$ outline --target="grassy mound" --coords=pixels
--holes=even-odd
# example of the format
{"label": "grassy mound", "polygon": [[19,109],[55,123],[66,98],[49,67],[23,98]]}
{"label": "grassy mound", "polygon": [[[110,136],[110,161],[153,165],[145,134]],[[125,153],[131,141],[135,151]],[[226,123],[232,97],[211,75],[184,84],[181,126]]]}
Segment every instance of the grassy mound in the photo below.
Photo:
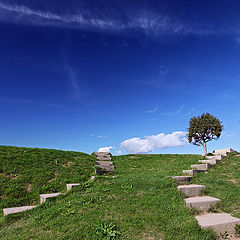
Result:
{"label": "grassy mound", "polygon": [[75,152],[44,149],[14,147],[0,146],[0,208],[37,204],[39,201],[39,194],[46,193],[51,193],[61,191],[65,191],[66,187],[66,183],[73,183],[86,181],[94,171],[94,165],[95,161],[94,157],[84,153]]}
{"label": "grassy mound", "polygon": [[[204,231],[200,229],[191,211],[186,209],[183,197],[177,189],[176,182],[170,177],[181,174],[182,169],[188,169],[191,164],[197,163],[201,156],[191,155],[127,155],[112,158],[118,173],[114,179],[112,176],[98,176],[95,181],[80,188],[75,188],[71,194],[57,198],[55,202],[48,202],[31,211],[4,218],[0,218],[0,239],[6,239],[90,239],[112,239],[145,240],[149,239],[186,240],[194,240],[198,239],[207,240],[214,239],[214,234],[210,231]],[[115,235],[118,237],[109,237]]]}
{"label": "grassy mound", "polygon": [[231,214],[236,217],[240,218],[240,156],[235,154],[236,153],[232,153],[222,160],[216,165],[211,168],[208,172],[208,174],[201,173],[194,177],[192,181],[198,184],[202,184],[207,187],[205,193],[207,195],[221,199],[221,204],[213,211],[220,212],[226,212]]}

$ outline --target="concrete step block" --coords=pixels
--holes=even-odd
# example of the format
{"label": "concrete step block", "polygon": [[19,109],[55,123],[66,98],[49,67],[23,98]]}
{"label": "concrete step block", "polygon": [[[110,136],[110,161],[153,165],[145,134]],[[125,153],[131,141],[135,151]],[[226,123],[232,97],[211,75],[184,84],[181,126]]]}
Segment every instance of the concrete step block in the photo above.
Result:
{"label": "concrete step block", "polygon": [[212,153],[215,155],[221,155],[222,157],[226,157],[228,153],[224,152],[220,154],[218,153]]}
{"label": "concrete step block", "polygon": [[182,170],[182,171],[184,174],[192,176],[199,172],[198,170],[192,169],[190,170]]}
{"label": "concrete step block", "polygon": [[67,190],[67,192],[71,190],[72,190],[73,187],[81,185],[78,183],[74,183],[72,184],[66,184]]}
{"label": "concrete step block", "polygon": [[210,168],[210,164],[195,164],[190,166],[192,167],[190,168],[200,171],[205,171],[209,169]]}
{"label": "concrete step block", "polygon": [[112,165],[108,166],[104,165],[95,165],[96,167],[109,171],[114,170],[114,166]]}
{"label": "concrete step block", "polygon": [[97,161],[95,162],[99,165],[106,166],[113,166],[113,162],[111,161]]}
{"label": "concrete step block", "polygon": [[213,165],[217,164],[218,161],[220,161],[220,160],[216,160],[212,159],[214,160],[199,160],[199,163],[202,164],[208,164]]}
{"label": "concrete step block", "polygon": [[47,199],[51,198],[55,198],[60,195],[63,195],[63,193],[52,193],[50,194],[41,194],[40,197],[40,204],[44,203]]}
{"label": "concrete step block", "polygon": [[228,234],[231,235],[235,234],[235,228],[236,224],[240,224],[240,219],[235,217],[233,217],[229,214],[225,213],[209,213],[203,215],[195,216],[196,219],[201,228],[204,229],[210,228],[214,231],[219,235],[220,235],[220,233],[224,234],[226,230]]}
{"label": "concrete step block", "polygon": [[191,181],[192,177],[193,176],[173,176],[172,178],[176,180],[177,182],[177,184],[181,184],[188,183]]}
{"label": "concrete step block", "polygon": [[111,157],[111,154],[108,152],[95,152],[94,154],[98,157]]}
{"label": "concrete step block", "polygon": [[223,149],[218,149],[214,151],[215,156],[217,154],[221,155],[226,154],[233,152],[234,152],[236,151],[230,148],[225,148]]}
{"label": "concrete step block", "polygon": [[204,157],[208,160],[221,160],[225,157],[221,155],[215,155],[213,156],[206,156]]}
{"label": "concrete step block", "polygon": [[24,206],[20,207],[16,207],[8,208],[4,208],[3,211],[4,216],[11,214],[22,212],[29,210],[30,210],[36,207],[37,206]]}
{"label": "concrete step block", "polygon": [[95,158],[99,159],[97,160],[104,161],[111,161],[111,157],[109,156],[99,156]]}
{"label": "concrete step block", "polygon": [[203,197],[196,196],[198,197],[193,197],[187,198],[185,199],[186,207],[190,209],[192,208],[201,211],[206,211],[211,207],[215,206],[219,201],[220,203],[220,199],[215,198],[208,196],[201,196]]}
{"label": "concrete step block", "polygon": [[189,197],[193,197],[198,196],[200,195],[202,190],[206,188],[206,186],[202,185],[191,184],[189,185],[180,185],[178,186],[178,190],[180,190],[185,196]]}

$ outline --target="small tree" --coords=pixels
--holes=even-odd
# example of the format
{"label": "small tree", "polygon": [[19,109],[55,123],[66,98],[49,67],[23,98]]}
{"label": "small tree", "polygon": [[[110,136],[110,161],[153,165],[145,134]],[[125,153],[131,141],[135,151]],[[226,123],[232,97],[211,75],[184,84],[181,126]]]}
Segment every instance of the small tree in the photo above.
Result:
{"label": "small tree", "polygon": [[223,129],[223,126],[219,120],[219,119],[208,113],[204,114],[204,113],[200,116],[191,118],[189,122],[188,135],[188,142],[193,144],[199,146],[203,145],[204,149],[204,155],[208,154],[207,153],[207,150],[206,143],[212,140],[212,139],[216,139],[215,140],[219,138]]}

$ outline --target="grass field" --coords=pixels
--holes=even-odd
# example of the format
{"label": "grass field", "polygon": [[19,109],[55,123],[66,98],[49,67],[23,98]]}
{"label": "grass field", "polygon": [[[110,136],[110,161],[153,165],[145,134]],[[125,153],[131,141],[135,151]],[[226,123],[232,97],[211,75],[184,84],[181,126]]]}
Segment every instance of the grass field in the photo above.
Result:
{"label": "grass field", "polygon": [[116,238],[105,238],[98,233],[103,230],[99,223],[102,222],[107,225],[113,222],[116,226],[120,239],[124,239],[133,240],[137,239],[142,240],[162,239],[171,240],[200,240],[215,239],[215,235],[210,231],[204,231],[200,229],[194,218],[193,214],[190,210],[186,209],[183,197],[176,187],[176,183],[170,176],[179,175],[183,169],[188,169],[190,165],[196,163],[202,156],[192,155],[124,155],[126,156],[113,157],[116,169],[118,173],[115,178],[108,176],[97,177],[95,181],[79,188],[77,188],[66,196],[62,196],[55,201],[46,203],[31,211],[15,215],[15,216],[0,217],[0,239],[18,239],[118,239]]}
{"label": "grass field", "polygon": [[39,201],[39,194],[44,193],[51,193],[66,190],[66,183],[84,182],[94,173],[95,158],[89,155],[84,153],[65,151],[43,149],[25,148],[2,146],[0,146],[0,209],[6,207],[12,207],[37,204]]}
{"label": "grass field", "polygon": [[191,181],[196,183],[206,185],[207,187],[205,194],[214,197],[221,199],[221,204],[214,210],[217,212],[226,212],[231,214],[236,217],[240,218],[240,156],[236,156],[233,152],[225,158],[216,165],[211,168],[208,172],[208,174],[200,173]]}

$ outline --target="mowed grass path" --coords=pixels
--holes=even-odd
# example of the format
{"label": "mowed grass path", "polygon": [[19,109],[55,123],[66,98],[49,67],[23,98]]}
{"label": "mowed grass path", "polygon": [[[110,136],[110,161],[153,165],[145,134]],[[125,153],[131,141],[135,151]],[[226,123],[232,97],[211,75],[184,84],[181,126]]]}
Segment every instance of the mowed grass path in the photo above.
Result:
{"label": "mowed grass path", "polygon": [[136,239],[143,240],[157,239],[180,240],[215,239],[214,234],[210,231],[205,231],[201,230],[195,220],[191,211],[186,209],[183,197],[177,189],[176,183],[170,176],[179,175],[183,169],[188,169],[191,164],[197,163],[201,156],[191,155],[126,155],[113,158],[117,172],[116,178],[102,176],[97,178],[92,184],[86,184],[85,187],[77,188],[66,196],[58,198],[55,202],[51,202],[44,204],[40,207],[29,212],[5,218],[0,218],[1,223],[0,238],[12,240],[19,239],[100,239],[96,233],[94,224],[101,221],[107,223],[114,222],[119,230],[122,234],[122,239],[127,239],[132,240]]}

